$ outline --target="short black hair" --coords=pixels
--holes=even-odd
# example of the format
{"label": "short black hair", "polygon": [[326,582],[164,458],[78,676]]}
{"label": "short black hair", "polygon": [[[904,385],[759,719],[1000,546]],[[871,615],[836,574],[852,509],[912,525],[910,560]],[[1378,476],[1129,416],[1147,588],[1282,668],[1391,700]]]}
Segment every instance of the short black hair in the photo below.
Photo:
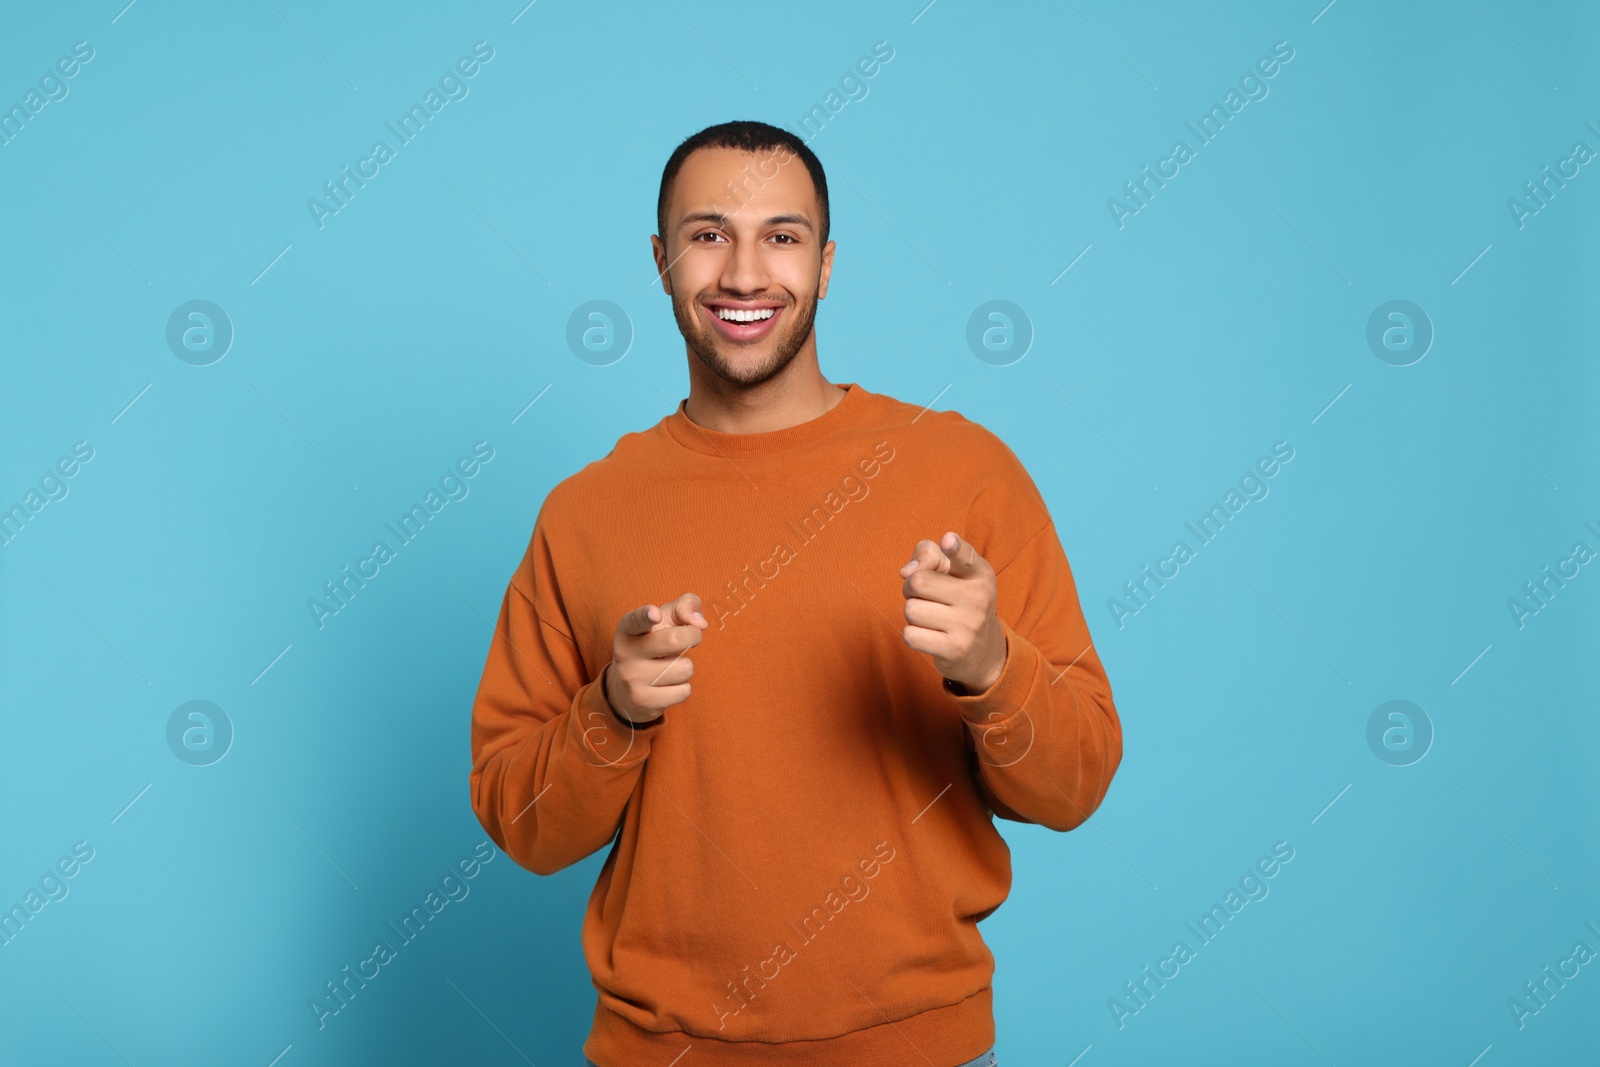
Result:
{"label": "short black hair", "polygon": [[671,186],[689,155],[700,148],[721,148],[753,153],[786,149],[803,162],[812,180],[820,210],[820,244],[827,244],[830,227],[830,215],[827,182],[822,164],[815,154],[794,133],[762,122],[741,120],[710,126],[690,136],[677,146],[667,162],[662,175],[658,198],[658,236],[666,239],[666,211]]}

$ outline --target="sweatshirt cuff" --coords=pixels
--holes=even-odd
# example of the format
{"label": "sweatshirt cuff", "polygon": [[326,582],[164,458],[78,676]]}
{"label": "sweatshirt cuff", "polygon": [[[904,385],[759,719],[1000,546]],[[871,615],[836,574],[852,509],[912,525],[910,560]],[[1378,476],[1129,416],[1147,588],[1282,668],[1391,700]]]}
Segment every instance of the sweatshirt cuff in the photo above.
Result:
{"label": "sweatshirt cuff", "polygon": [[1008,719],[1022,711],[1033,689],[1039,670],[1041,658],[1037,649],[1013,630],[1003,619],[998,619],[1007,642],[1007,657],[1001,673],[992,686],[981,694],[950,694],[966,720],[973,726],[989,728]]}
{"label": "sweatshirt cuff", "polygon": [[587,683],[577,693],[572,715],[569,716],[568,742],[584,762],[602,768],[630,769],[646,758],[658,729],[652,726],[629,726],[618,718],[604,695],[602,675]]}

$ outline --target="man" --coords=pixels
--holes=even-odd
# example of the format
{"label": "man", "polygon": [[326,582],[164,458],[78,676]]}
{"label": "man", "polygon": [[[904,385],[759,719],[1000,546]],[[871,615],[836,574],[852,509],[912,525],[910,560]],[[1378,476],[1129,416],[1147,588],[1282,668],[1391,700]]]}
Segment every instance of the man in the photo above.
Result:
{"label": "man", "polygon": [[1010,856],[993,816],[1069,831],[1097,808],[1121,759],[1121,725],[1050,515],[1020,461],[997,437],[953,411],[935,412],[821,376],[813,320],[833,267],[826,180],[818,159],[791,133],[757,122],[733,122],[705,129],[676,148],[662,175],[653,255],[689,352],[690,393],[674,412],[560,483],[547,496],[505,596],[472,716],[472,805],[487,832],[518,864],[548,875],[611,845],[583,920],[582,944],[599,996],[585,1053],[599,1067],[683,1064],[953,1067],[993,1063],[992,958],[977,927],[1009,894]]}

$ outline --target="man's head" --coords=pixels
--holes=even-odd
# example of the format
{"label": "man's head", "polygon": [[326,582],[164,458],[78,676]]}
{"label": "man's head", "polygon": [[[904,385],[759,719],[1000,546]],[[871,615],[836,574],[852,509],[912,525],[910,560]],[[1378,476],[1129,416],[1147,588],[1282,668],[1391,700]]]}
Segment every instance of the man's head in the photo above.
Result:
{"label": "man's head", "polygon": [[[796,136],[782,129],[758,122],[740,121],[708,127],[679,144],[664,168],[658,199],[658,234],[651,238],[657,266],[687,346],[710,371],[729,384],[756,386],[779,374],[809,344],[814,355],[813,326],[817,301],[825,297],[833,257],[826,180],[820,161]],[[731,318],[753,319],[748,325],[727,321]]]}

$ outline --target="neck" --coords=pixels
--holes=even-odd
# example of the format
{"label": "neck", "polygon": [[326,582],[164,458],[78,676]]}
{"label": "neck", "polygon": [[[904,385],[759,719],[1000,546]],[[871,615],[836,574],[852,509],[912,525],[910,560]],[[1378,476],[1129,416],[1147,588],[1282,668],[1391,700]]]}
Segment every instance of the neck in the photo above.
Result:
{"label": "neck", "polygon": [[845,391],[825,379],[820,372],[814,348],[807,346],[783,371],[763,383],[747,386],[729,382],[715,374],[694,357],[690,358],[690,394],[684,409],[686,416],[697,425],[720,432],[737,433],[759,433],[783,429],[809,421],[826,413],[844,398]]}

